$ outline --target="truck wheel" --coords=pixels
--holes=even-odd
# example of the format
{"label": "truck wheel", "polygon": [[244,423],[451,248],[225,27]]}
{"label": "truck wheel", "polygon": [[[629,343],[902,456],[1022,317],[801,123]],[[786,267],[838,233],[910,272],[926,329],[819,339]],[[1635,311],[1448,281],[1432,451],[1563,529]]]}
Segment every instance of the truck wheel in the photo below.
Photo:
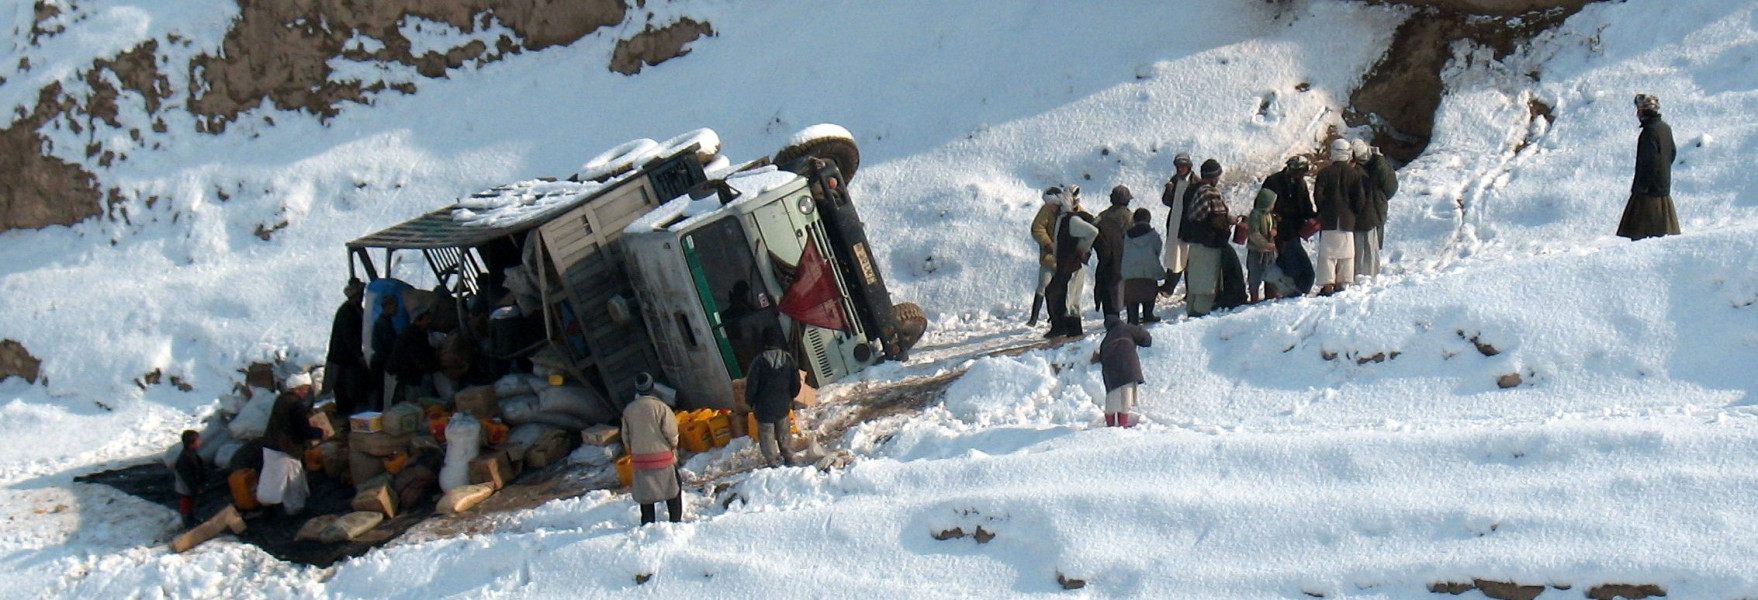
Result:
{"label": "truck wheel", "polygon": [[902,350],[907,351],[919,342],[925,332],[928,322],[922,309],[918,304],[906,302],[894,305],[894,318],[898,325],[899,337],[899,343]]}
{"label": "truck wheel", "polygon": [[847,130],[835,125],[819,125],[797,132],[787,146],[776,153],[771,162],[781,168],[798,172],[804,165],[794,164],[804,158],[814,157],[836,163],[846,183],[852,180],[859,166],[860,156],[857,144]]}
{"label": "truck wheel", "polygon": [[659,143],[649,139],[642,138],[629,141],[608,150],[585,163],[576,173],[572,179],[576,181],[603,181],[637,167],[637,162],[647,160],[661,149]]}

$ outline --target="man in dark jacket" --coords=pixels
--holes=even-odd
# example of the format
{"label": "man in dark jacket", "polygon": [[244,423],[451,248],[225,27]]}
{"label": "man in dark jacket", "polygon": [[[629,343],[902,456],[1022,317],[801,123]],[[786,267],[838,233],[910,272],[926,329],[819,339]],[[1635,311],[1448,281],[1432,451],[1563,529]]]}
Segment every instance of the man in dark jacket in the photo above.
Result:
{"label": "man in dark jacket", "polygon": [[1275,193],[1277,199],[1272,210],[1280,226],[1276,230],[1275,243],[1278,255],[1276,263],[1284,273],[1293,279],[1296,289],[1303,295],[1310,293],[1314,284],[1315,273],[1312,262],[1301,241],[1301,231],[1309,220],[1316,218],[1306,177],[1311,163],[1306,157],[1297,155],[1288,159],[1284,169],[1270,175],[1262,184],[1262,188]]}
{"label": "man in dark jacket", "polygon": [[1680,230],[1674,205],[1670,197],[1670,169],[1676,157],[1676,150],[1670,126],[1662,120],[1658,97],[1646,94],[1638,94],[1635,99],[1636,110],[1642,129],[1638,138],[1635,169],[1630,196],[1617,230],[1617,235],[1633,240],[1679,234]]}
{"label": "man in dark jacket", "polygon": [[1095,360],[1101,364],[1102,375],[1107,392],[1105,404],[1106,426],[1129,427],[1136,423],[1131,413],[1137,398],[1138,385],[1145,382],[1139,360],[1137,348],[1151,346],[1152,336],[1142,328],[1111,315],[1106,317],[1106,334],[1100,345],[1099,352]]}
{"label": "man in dark jacket", "polygon": [[1353,159],[1363,175],[1362,186],[1365,201],[1362,212],[1357,217],[1354,237],[1355,245],[1355,276],[1376,277],[1380,271],[1380,251],[1383,246],[1383,235],[1390,198],[1396,194],[1398,184],[1395,169],[1376,147],[1372,147],[1364,140],[1357,139],[1353,143]]}
{"label": "man in dark jacket", "polygon": [[351,278],[344,290],[346,300],[338,307],[333,320],[326,362],[324,387],[334,395],[337,409],[342,415],[351,415],[357,412],[370,392],[370,370],[365,356],[363,342],[364,312],[362,301],[364,285],[358,278]]}
{"label": "man in dark jacket", "polygon": [[1082,332],[1078,302],[1078,292],[1081,287],[1081,273],[1098,233],[1094,218],[1079,207],[1078,187],[1069,186],[1067,194],[1060,199],[1064,206],[1055,219],[1052,231],[1054,242],[1055,272],[1046,291],[1046,297],[1050,313],[1050,328],[1044,337],[1081,336]]}
{"label": "man in dark jacket", "polygon": [[428,339],[432,319],[428,304],[413,303],[409,308],[411,324],[398,334],[386,367],[389,373],[395,376],[397,383],[397,394],[385,406],[389,408],[396,403],[417,401],[429,388],[429,377],[440,370],[442,366],[437,352]]}
{"label": "man in dark jacket", "polygon": [[179,497],[179,512],[185,529],[193,528],[201,522],[194,515],[196,497],[206,488],[207,478],[207,470],[198,453],[201,446],[200,434],[193,430],[186,430],[181,433],[181,445],[175,451],[175,456],[171,457],[174,491]]}
{"label": "man in dark jacket", "polygon": [[258,480],[257,495],[264,505],[281,504],[288,515],[295,515],[301,512],[309,495],[309,489],[303,465],[304,452],[309,442],[322,437],[322,431],[311,425],[310,401],[312,382],[309,374],[297,373],[288,377],[284,387],[288,388],[275,399],[263,438],[263,466]]}
{"label": "man in dark jacket", "polygon": [[1331,164],[1317,174],[1313,192],[1321,228],[1317,256],[1317,282],[1322,286],[1320,295],[1328,295],[1340,291],[1353,281],[1356,215],[1363,210],[1365,203],[1360,170],[1352,164],[1353,152],[1352,144],[1346,139],[1339,138],[1332,142],[1330,153]]}
{"label": "man in dark jacket", "polygon": [[754,359],[748,370],[745,382],[744,401],[750,406],[758,424],[758,436],[760,448],[770,465],[780,464],[793,467],[791,448],[789,415],[794,401],[801,389],[800,375],[796,360],[784,347],[785,342],[779,330],[771,329],[765,334],[766,350]]}
{"label": "man in dark jacket", "polygon": [[1110,194],[1110,207],[1098,214],[1097,223],[1099,233],[1093,247],[1097,260],[1094,293],[1096,306],[1103,315],[1121,314],[1122,276],[1122,264],[1125,234],[1132,221],[1133,211],[1128,207],[1134,196],[1127,187],[1120,185],[1113,188]]}
{"label": "man in dark jacket", "polygon": [[371,337],[372,355],[368,362],[369,376],[372,387],[376,392],[366,405],[358,407],[362,410],[381,410],[388,408],[397,388],[388,367],[395,345],[398,333],[395,325],[395,316],[401,304],[398,297],[395,293],[383,296],[379,301],[380,311],[378,318],[374,322]]}

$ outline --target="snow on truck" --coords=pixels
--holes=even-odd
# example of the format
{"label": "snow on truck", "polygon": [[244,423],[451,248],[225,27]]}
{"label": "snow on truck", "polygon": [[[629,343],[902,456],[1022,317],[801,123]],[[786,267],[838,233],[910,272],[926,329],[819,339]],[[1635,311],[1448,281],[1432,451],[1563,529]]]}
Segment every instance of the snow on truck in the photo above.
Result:
{"label": "snow on truck", "polygon": [[903,360],[924,331],[926,321],[916,304],[893,304],[846,184],[858,168],[859,154],[851,135],[840,126],[819,125],[800,132],[776,155],[736,165],[721,155],[718,135],[704,128],[662,143],[644,139],[625,143],[595,158],[566,180],[537,179],[491,188],[442,209],[347,243],[351,274],[370,281],[368,331],[379,310],[374,295],[402,292],[407,278],[433,287],[437,329],[452,332],[448,350],[474,348],[474,368],[504,371],[525,363],[570,377],[603,395],[617,409],[634,396],[633,375],[643,371],[659,374],[678,390],[681,407],[732,408],[733,385],[770,335],[786,340],[813,384],[822,386],[886,359]]}

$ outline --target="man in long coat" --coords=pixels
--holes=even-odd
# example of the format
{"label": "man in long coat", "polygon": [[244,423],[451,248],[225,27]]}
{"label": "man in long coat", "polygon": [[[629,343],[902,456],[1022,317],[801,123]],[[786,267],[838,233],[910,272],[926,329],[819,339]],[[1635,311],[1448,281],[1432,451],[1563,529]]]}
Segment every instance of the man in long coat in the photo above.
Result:
{"label": "man in long coat", "polygon": [[1670,194],[1670,169],[1676,157],[1676,150],[1670,126],[1661,119],[1658,97],[1646,94],[1638,94],[1635,99],[1636,110],[1642,129],[1638,139],[1635,168],[1630,195],[1616,234],[1634,240],[1680,233],[1676,212]]}
{"label": "man in long coat", "polygon": [[677,419],[670,407],[654,395],[640,395],[625,408],[622,415],[622,435],[635,470],[630,494],[640,507],[642,525],[653,523],[657,518],[657,503],[665,503],[670,522],[681,522],[683,515],[681,484],[677,468],[676,457],[679,435]]}

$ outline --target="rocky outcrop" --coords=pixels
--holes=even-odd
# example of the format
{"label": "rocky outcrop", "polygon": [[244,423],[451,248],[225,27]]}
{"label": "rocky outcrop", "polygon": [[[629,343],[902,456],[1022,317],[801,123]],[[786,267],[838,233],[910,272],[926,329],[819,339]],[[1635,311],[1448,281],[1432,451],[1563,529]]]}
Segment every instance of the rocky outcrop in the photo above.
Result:
{"label": "rocky outcrop", "polygon": [[12,339],[0,340],[0,382],[12,377],[20,377],[31,383],[36,383],[39,378],[40,360],[33,356],[19,343]]}
{"label": "rocky outcrop", "polygon": [[688,44],[704,36],[714,36],[714,30],[710,24],[686,18],[662,28],[655,28],[649,25],[640,33],[619,41],[614,51],[610,65],[612,71],[625,75],[638,74],[644,66],[652,66],[689,53]]}
{"label": "rocky outcrop", "polygon": [[[217,54],[198,56],[189,66],[206,90],[190,100],[190,111],[203,119],[203,130],[217,133],[241,113],[268,103],[277,108],[333,116],[345,102],[362,102],[373,84],[330,81],[331,58],[408,64],[427,77],[444,77],[447,69],[460,67],[468,61],[491,61],[516,52],[570,44],[601,28],[622,23],[628,7],[620,0],[472,0],[449,2],[418,0],[383,0],[372,2],[349,0],[240,0],[241,13]],[[520,39],[503,36],[492,48],[479,40],[444,52],[428,51],[416,56],[413,44],[400,29],[407,16],[449,25],[467,33],[498,23],[513,31]],[[359,34],[383,43],[372,51],[345,48]]]}

